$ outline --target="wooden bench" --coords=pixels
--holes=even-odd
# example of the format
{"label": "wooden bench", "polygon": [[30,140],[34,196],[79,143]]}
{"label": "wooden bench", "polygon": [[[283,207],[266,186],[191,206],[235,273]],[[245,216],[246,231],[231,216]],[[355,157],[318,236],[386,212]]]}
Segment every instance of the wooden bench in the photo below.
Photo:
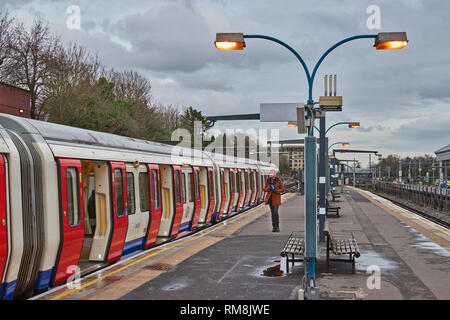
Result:
{"label": "wooden bench", "polygon": [[327,208],[326,206],[326,215],[327,219],[329,217],[329,213],[333,214],[337,217],[339,217],[339,210],[342,208],[338,206],[337,207],[333,206],[330,206],[328,199],[326,201]]}
{"label": "wooden bench", "polygon": [[[352,273],[355,274],[355,258],[357,258],[361,255],[356,241],[354,237],[353,233],[351,233],[351,238],[347,235],[338,235],[330,230],[328,222],[326,221],[324,230],[327,238],[327,250],[326,248],[327,266],[329,271],[329,262],[331,261],[352,262]],[[349,259],[330,259],[330,251],[335,255],[341,256],[345,255],[349,255]]]}
{"label": "wooden bench", "polygon": [[[294,263],[303,261],[303,257],[305,245],[304,238],[299,235],[298,232],[292,232],[288,239],[285,243],[284,247],[281,252],[281,256],[286,258],[286,272],[289,273],[289,262],[292,262],[292,268],[294,267]],[[301,256],[302,258],[297,258],[296,260],[295,256]]]}

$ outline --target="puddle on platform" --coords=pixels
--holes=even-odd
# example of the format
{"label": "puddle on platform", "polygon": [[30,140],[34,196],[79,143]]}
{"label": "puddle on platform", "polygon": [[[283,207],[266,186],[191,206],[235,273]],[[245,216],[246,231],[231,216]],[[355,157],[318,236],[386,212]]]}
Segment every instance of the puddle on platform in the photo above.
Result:
{"label": "puddle on platform", "polygon": [[191,280],[190,282],[189,279],[181,278],[176,281],[173,281],[169,284],[161,288],[161,290],[166,291],[173,291],[183,289],[187,287],[191,284]]}
{"label": "puddle on platform", "polygon": [[361,256],[358,258],[356,258],[356,270],[360,271],[367,272],[369,266],[378,266],[382,270],[390,270],[398,268],[398,263],[395,262],[384,257],[380,254],[371,250],[366,251],[361,251]]}
{"label": "puddle on platform", "polygon": [[450,258],[450,251],[447,249],[437,244],[413,228],[405,224],[405,226],[414,236],[412,247],[428,250],[435,254],[443,257]]}

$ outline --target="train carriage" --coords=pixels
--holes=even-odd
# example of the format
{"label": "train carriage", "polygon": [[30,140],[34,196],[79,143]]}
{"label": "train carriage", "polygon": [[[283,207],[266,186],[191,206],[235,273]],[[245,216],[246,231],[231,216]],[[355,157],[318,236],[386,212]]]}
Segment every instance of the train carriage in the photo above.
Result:
{"label": "train carriage", "polygon": [[65,282],[76,271],[83,273],[117,261],[131,252],[148,248],[219,220],[243,209],[257,204],[261,189],[257,179],[264,176],[274,165],[230,157],[223,159],[206,152],[196,153],[189,149],[40,121],[0,114],[0,272],[1,278],[0,295],[2,299],[27,298],[33,294]]}

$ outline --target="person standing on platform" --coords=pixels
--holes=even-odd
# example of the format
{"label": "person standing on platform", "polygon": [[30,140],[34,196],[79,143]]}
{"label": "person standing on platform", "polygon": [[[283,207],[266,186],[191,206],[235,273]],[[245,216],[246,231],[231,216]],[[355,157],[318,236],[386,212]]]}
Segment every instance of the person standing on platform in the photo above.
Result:
{"label": "person standing on platform", "polygon": [[272,223],[272,228],[273,226],[272,232],[280,232],[279,225],[279,219],[278,210],[281,203],[281,193],[284,192],[284,187],[282,181],[278,178],[276,174],[276,170],[272,169],[263,189],[266,193],[265,205],[269,205],[271,211]]}

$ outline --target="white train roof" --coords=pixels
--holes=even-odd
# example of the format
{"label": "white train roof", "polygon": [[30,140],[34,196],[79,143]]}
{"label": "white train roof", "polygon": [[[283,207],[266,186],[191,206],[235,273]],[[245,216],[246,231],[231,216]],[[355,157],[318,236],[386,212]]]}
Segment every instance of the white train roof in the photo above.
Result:
{"label": "white train roof", "polygon": [[[105,159],[117,161],[133,161],[148,162],[180,164],[187,163],[195,165],[212,166],[211,160],[207,157],[202,156],[201,152],[194,153],[192,149],[174,146],[133,138],[121,136],[114,134],[78,128],[74,127],[14,116],[6,114],[0,114],[0,124],[6,128],[24,134],[37,134],[43,137],[56,157],[74,157],[84,159]],[[172,159],[168,163],[168,156]]]}
{"label": "white train roof", "polygon": [[[64,157],[97,160],[132,161],[160,163],[183,164],[187,163],[192,165],[211,166],[213,161],[217,162],[220,167],[231,168],[259,168],[265,171],[269,171],[273,168],[279,170],[276,166],[270,163],[244,158],[237,158],[227,155],[218,154],[155,142],[108,133],[84,129],[53,123],[14,116],[0,113],[0,125],[8,129],[24,134],[41,136],[49,146],[55,157]],[[0,152],[7,152],[7,147],[3,148],[2,139],[0,139]]]}

